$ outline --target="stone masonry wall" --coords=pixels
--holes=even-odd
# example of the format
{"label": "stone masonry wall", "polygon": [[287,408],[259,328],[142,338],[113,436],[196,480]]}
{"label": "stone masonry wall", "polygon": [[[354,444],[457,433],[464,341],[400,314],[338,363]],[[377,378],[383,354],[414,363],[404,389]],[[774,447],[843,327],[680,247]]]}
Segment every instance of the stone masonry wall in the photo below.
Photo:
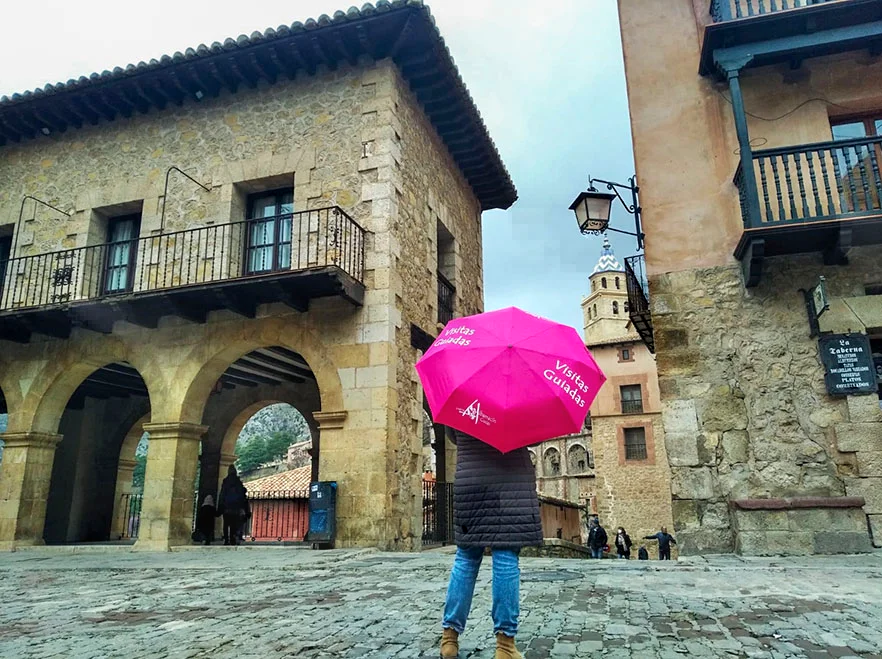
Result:
{"label": "stone masonry wall", "polygon": [[[32,194],[72,213],[70,220],[41,208],[20,229],[19,255],[103,242],[105,216],[141,209],[141,237],[158,234],[165,201],[165,231],[242,220],[247,193],[294,184],[295,211],[338,204],[366,229],[365,306],[358,309],[339,299],[314,300],[305,314],[277,305],[260,308],[257,319],[246,320],[227,312],[212,313],[204,326],[166,317],[154,331],[118,323],[109,336],[76,329],[67,342],[35,336],[30,345],[0,352],[0,383],[10,405],[10,432],[55,432],[55,414],[81,379],[108,361],[128,361],[140,371],[152,393],[153,423],[201,423],[201,399],[192,392],[206,387],[201,378],[258,346],[281,345],[302,353],[318,377],[321,399],[320,478],[339,481],[338,544],[416,550],[420,539],[419,390],[413,367],[417,355],[409,346],[410,322],[432,332],[436,317],[435,265],[427,261],[437,232],[431,213],[441,217],[459,245],[458,271],[463,277],[457,311],[464,314],[482,309],[480,215],[477,201],[390,61],[382,61],[267,85],[127,119],[4,147],[0,161],[0,225],[16,222],[22,195]],[[16,535],[16,504],[10,503],[0,513],[0,543]],[[173,172],[166,200],[162,200],[166,170],[175,164],[212,189],[208,193]],[[9,502],[36,470],[8,472]],[[52,436],[26,440],[41,443],[39,450],[49,455]],[[19,440],[14,452],[37,451]],[[27,490],[42,495],[48,483]]]}
{"label": "stone masonry wall", "polygon": [[[869,435],[882,436],[877,400],[871,396],[858,401],[827,396],[816,338],[812,340],[800,289],[815,285],[820,274],[826,277],[831,298],[861,296],[867,306],[882,309],[882,297],[864,297],[864,284],[879,282],[882,247],[852,249],[848,267],[824,266],[820,254],[767,260],[760,286],[745,290],[738,266],[691,270],[651,277],[651,290],[666,443],[671,469],[675,531],[684,553],[730,552],[736,549],[736,534],[729,503],[732,499],[860,495],[867,499],[866,513],[880,513],[878,462],[874,462],[881,445]],[[862,445],[837,445],[837,436],[858,429],[868,440]],[[808,522],[830,526],[833,511]],[[863,464],[858,447],[867,450]],[[853,322],[853,332],[866,329]]]}

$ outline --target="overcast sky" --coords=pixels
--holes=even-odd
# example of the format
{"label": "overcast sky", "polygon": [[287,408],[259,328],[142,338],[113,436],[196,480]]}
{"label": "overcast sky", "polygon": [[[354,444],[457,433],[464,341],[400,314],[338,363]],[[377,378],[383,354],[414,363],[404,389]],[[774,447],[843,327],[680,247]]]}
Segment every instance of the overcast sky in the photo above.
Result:
{"label": "overcast sky", "polygon": [[[588,290],[588,273],[600,254],[600,237],[580,237],[569,204],[586,185],[588,175],[625,182],[633,172],[627,102],[615,0],[435,0],[428,4],[518,189],[520,199],[510,210],[484,213],[485,294],[487,310],[513,305],[582,329],[580,300]],[[348,8],[352,0],[265,0],[233,1],[155,0],[127,5],[116,0],[42,0],[5,3],[3,37],[0,42],[0,94],[9,94],[132,63],[195,46]],[[632,237],[609,234],[619,260],[635,251]],[[619,228],[633,229],[633,218],[620,211],[612,223]]]}

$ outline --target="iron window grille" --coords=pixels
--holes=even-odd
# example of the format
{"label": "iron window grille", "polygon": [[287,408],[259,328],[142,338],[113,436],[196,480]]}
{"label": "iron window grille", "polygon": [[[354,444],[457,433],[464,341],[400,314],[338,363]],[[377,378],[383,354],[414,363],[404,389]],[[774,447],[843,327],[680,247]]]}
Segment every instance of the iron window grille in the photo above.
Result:
{"label": "iron window grille", "polygon": [[624,428],[624,437],[625,459],[629,461],[647,460],[647,456],[646,437],[645,428],[641,427],[635,428]]}

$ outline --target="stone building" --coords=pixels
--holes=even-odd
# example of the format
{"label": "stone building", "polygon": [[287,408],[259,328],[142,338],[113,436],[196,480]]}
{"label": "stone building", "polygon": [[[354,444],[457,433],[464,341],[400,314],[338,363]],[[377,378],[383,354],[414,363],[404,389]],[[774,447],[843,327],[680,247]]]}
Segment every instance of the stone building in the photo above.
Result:
{"label": "stone building", "polygon": [[482,311],[481,212],[513,204],[516,191],[429,13],[419,0],[396,0],[257,33],[0,99],[0,234],[3,248],[0,313],[0,412],[10,413],[0,477],[0,546],[107,539],[115,502],[131,477],[135,447],[144,429],[150,438],[137,549],[163,549],[189,540],[194,491],[212,494],[231,463],[237,435],[249,417],[267,404],[286,402],[298,408],[311,424],[316,477],[338,482],[337,545],[417,550],[421,533],[421,447],[423,399],[413,365],[444,319]]}
{"label": "stone building", "polygon": [[[743,0],[671,0],[659,6],[639,0],[618,0],[634,146],[646,238],[645,263],[652,320],[645,333],[656,349],[667,453],[671,468],[674,527],[683,553],[795,554],[862,551],[882,541],[882,417],[867,354],[882,351],[882,177],[880,171],[882,60],[878,57],[882,3],[864,0],[780,3]],[[815,289],[824,277],[829,305],[814,332],[811,319],[825,307],[819,295],[816,309],[804,292]],[[841,362],[825,371],[820,340],[846,349],[837,355],[823,347],[825,358]],[[640,259],[633,260],[632,274],[639,281]],[[632,303],[631,315],[645,313]]]}
{"label": "stone building", "polygon": [[[662,526],[672,528],[670,471],[661,420],[661,404],[655,358],[630,323],[625,270],[617,259],[608,241],[604,238],[601,255],[590,276],[591,292],[582,302],[586,344],[607,379],[590,409],[594,459],[596,512],[609,531],[623,525],[635,543],[641,537],[654,533]],[[652,555],[658,548],[650,542],[647,547]]]}

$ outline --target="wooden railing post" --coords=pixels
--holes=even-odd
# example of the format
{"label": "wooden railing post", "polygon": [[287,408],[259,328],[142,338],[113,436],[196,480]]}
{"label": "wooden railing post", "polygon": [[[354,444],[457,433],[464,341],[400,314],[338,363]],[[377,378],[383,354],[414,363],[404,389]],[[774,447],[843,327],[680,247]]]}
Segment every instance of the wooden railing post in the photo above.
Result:
{"label": "wooden railing post", "polygon": [[731,3],[732,0],[711,0],[710,11],[711,15],[715,22],[720,22],[732,20],[733,17]]}
{"label": "wooden railing post", "polygon": [[741,184],[743,188],[742,193],[744,197],[744,223],[747,228],[761,225],[761,219],[756,177],[753,162],[753,156],[750,144],[749,132],[739,77],[740,69],[729,69],[727,73],[737,135],[738,139],[741,164]]}

